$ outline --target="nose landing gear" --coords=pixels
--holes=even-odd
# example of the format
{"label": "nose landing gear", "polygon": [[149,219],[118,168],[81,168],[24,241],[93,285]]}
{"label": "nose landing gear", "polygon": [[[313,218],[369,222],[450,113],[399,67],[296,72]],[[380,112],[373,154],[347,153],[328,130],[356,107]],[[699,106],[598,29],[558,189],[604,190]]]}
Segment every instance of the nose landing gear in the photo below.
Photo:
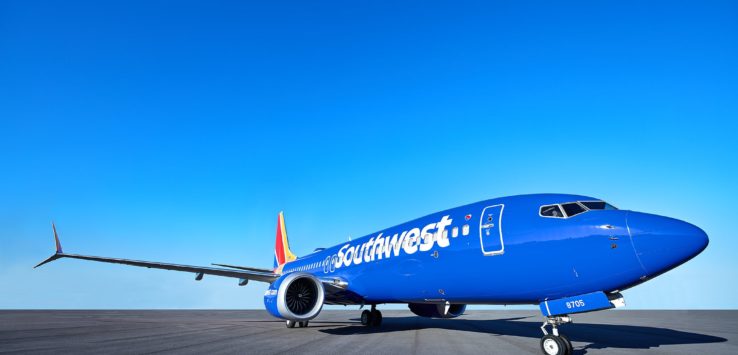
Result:
{"label": "nose landing gear", "polygon": [[[540,343],[543,353],[547,355],[568,355],[572,354],[573,350],[572,344],[566,336],[559,333],[558,326],[567,323],[571,323],[571,318],[568,316],[557,316],[553,317],[547,317],[541,328],[544,334]],[[545,328],[550,325],[551,327],[551,335]]]}
{"label": "nose landing gear", "polygon": [[361,324],[366,326],[370,326],[377,327],[381,325],[382,321],[382,316],[381,312],[376,309],[376,305],[372,305],[370,310],[364,310],[361,315]]}

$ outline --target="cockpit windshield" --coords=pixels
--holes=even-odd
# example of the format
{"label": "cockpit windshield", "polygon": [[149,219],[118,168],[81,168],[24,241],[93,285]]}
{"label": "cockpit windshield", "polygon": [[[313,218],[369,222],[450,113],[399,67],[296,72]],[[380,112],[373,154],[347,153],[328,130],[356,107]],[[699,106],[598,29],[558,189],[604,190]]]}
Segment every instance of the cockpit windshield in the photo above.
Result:
{"label": "cockpit windshield", "polygon": [[573,203],[568,203],[562,204],[562,206],[567,216],[570,217],[574,216],[578,214],[583,213],[587,211],[587,209],[580,204],[575,202],[571,202]]}
{"label": "cockpit windshield", "polygon": [[580,201],[580,203],[590,210],[616,210],[617,208],[603,201]]}
{"label": "cockpit windshield", "polygon": [[577,201],[559,204],[545,205],[540,207],[539,214],[541,217],[558,218],[569,218],[585,212],[596,210],[618,210],[615,207],[603,201]]}

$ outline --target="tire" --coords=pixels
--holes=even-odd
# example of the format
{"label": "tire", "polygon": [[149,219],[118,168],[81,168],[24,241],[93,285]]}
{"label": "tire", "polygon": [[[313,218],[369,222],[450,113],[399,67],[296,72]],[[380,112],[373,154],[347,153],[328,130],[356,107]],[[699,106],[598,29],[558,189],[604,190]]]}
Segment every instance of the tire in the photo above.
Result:
{"label": "tire", "polygon": [[549,355],[566,355],[566,347],[563,341],[558,337],[550,334],[543,337],[540,342],[541,348],[544,354]]}
{"label": "tire", "polygon": [[306,327],[306,322],[302,321],[300,321],[299,323],[298,321],[298,325],[301,329],[302,328]]}
{"label": "tire", "polygon": [[573,346],[570,341],[569,338],[562,334],[560,334],[559,337],[561,339],[565,346],[566,350],[566,354],[573,354]]}
{"label": "tire", "polygon": [[379,327],[381,325],[382,321],[382,315],[380,311],[376,310],[372,312],[371,313],[371,326],[375,327]]}
{"label": "tire", "polygon": [[294,328],[296,324],[296,321],[291,320],[287,320],[286,323],[287,328]]}
{"label": "tire", "polygon": [[368,310],[364,310],[361,314],[361,324],[367,326],[371,324],[372,320],[372,315],[370,311]]}

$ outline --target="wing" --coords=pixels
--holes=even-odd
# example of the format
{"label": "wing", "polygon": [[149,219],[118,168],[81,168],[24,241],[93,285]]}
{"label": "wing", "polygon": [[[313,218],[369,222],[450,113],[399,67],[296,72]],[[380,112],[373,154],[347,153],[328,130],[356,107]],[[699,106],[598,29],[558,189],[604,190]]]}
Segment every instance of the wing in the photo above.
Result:
{"label": "wing", "polygon": [[274,273],[266,269],[256,269],[252,270],[244,269],[238,269],[240,270],[195,266],[145,261],[105,257],[71,254],[63,253],[55,227],[52,222],[56,244],[56,253],[33,268],[36,268],[49,262],[62,258],[69,258],[94,261],[127,265],[168,270],[191,272],[197,274],[196,279],[201,279],[204,274],[258,281],[270,283],[277,279],[280,275]]}
{"label": "wing", "polygon": [[270,273],[273,271],[270,269],[252,267],[240,266],[225,264],[212,263],[212,265],[224,267],[231,269],[235,269],[248,271],[265,272]]}

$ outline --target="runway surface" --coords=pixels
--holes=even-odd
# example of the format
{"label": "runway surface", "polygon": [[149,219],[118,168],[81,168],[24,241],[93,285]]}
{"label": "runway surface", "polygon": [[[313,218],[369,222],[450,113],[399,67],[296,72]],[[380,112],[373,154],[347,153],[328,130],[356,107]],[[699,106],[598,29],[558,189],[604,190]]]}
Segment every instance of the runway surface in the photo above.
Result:
{"label": "runway surface", "polygon": [[[376,353],[385,354],[540,354],[539,342],[542,317],[536,311],[471,311],[457,319],[429,319],[417,317],[406,311],[383,311],[384,321],[380,328],[367,328],[358,323],[359,311],[324,311],[305,328],[287,329],[282,321],[273,318],[263,311],[156,311],[0,311],[0,353],[122,353],[131,354],[154,353],[198,354],[243,353],[274,354],[285,353],[314,354]],[[572,340],[576,354],[738,354],[738,311],[606,311],[574,316],[574,323],[559,328]]]}

